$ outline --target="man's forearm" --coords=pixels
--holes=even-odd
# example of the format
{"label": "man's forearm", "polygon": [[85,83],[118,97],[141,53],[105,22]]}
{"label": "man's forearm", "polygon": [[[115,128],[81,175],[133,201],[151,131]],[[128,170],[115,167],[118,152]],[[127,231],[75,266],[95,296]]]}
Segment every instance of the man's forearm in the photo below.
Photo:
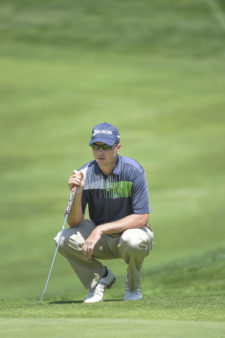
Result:
{"label": "man's forearm", "polygon": [[70,227],[75,227],[83,221],[84,217],[82,210],[82,197],[83,189],[82,189],[78,187],[77,186],[75,195],[74,200],[70,213],[68,217],[68,225],[72,226]]}
{"label": "man's forearm", "polygon": [[96,244],[104,234],[115,234],[120,233],[128,229],[137,228],[141,228],[145,227],[148,223],[148,214],[142,214],[140,215],[134,214],[127,216],[117,221],[102,224],[96,227],[85,241],[85,242],[82,248],[83,253],[88,259],[92,256],[94,248]]}
{"label": "man's forearm", "polygon": [[120,233],[128,229],[135,228],[141,228],[145,227],[148,223],[148,218],[149,214],[133,214],[128,216],[127,216],[117,221],[107,223],[100,225],[96,227],[96,231],[100,231],[101,235],[106,234],[113,234]]}

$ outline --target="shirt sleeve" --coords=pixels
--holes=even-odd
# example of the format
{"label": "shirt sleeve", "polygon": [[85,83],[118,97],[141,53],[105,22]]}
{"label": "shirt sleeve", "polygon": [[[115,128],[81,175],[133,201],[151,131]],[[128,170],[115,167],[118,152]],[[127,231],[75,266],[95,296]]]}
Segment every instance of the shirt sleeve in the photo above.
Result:
{"label": "shirt sleeve", "polygon": [[132,188],[132,208],[134,213],[137,214],[149,213],[151,211],[149,203],[149,196],[147,184],[146,179],[145,172],[144,172],[137,176],[133,183]]}

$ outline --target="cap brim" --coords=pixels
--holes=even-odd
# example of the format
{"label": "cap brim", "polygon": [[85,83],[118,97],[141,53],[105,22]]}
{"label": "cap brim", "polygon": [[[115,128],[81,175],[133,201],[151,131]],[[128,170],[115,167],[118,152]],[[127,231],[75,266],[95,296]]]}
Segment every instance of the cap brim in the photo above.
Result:
{"label": "cap brim", "polygon": [[97,137],[93,137],[95,138],[92,138],[89,144],[89,146],[90,146],[95,143],[100,142],[101,142],[108,145],[113,146],[111,145],[115,144],[116,141],[113,139],[114,140],[107,138]]}

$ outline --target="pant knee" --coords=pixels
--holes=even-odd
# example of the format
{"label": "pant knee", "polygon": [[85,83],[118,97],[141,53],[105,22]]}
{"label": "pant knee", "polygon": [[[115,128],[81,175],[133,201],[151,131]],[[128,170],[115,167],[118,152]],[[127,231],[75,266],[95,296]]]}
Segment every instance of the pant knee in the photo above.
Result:
{"label": "pant knee", "polygon": [[58,247],[60,252],[63,254],[64,252],[67,253],[73,251],[81,251],[84,243],[84,239],[80,232],[78,231],[74,228],[67,228],[67,229],[63,231],[63,234],[61,231],[55,236],[54,240],[56,245],[60,245]]}
{"label": "pant knee", "polygon": [[60,232],[62,231],[58,232],[56,236],[54,237],[55,245],[57,246],[59,243],[58,249],[59,247],[59,251],[61,251],[63,249],[65,241],[65,237],[64,237],[62,232]]}
{"label": "pant knee", "polygon": [[144,229],[130,229],[128,230],[127,230],[122,234],[120,242],[120,245],[126,247],[127,250],[132,251],[147,251],[149,247],[149,244],[150,240],[149,236],[145,231]]}
{"label": "pant knee", "polygon": [[58,245],[59,243],[59,251],[68,246],[68,244],[70,237],[71,234],[70,233],[69,228],[63,231],[64,232],[60,231],[57,234],[54,238],[55,244]]}

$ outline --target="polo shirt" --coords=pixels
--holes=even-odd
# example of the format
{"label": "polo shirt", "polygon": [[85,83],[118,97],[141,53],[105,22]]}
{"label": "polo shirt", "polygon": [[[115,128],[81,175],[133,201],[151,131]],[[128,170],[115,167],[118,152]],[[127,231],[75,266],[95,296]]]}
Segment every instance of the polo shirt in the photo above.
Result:
{"label": "polo shirt", "polygon": [[88,206],[90,219],[97,225],[118,220],[131,214],[140,214],[149,213],[151,210],[149,204],[149,197],[146,179],[145,172],[141,165],[132,158],[119,155],[115,166],[112,172],[109,176],[105,176],[101,171],[96,161],[94,160],[89,162],[80,168],[85,174],[85,184],[82,196],[82,210],[84,214],[87,204]]}

